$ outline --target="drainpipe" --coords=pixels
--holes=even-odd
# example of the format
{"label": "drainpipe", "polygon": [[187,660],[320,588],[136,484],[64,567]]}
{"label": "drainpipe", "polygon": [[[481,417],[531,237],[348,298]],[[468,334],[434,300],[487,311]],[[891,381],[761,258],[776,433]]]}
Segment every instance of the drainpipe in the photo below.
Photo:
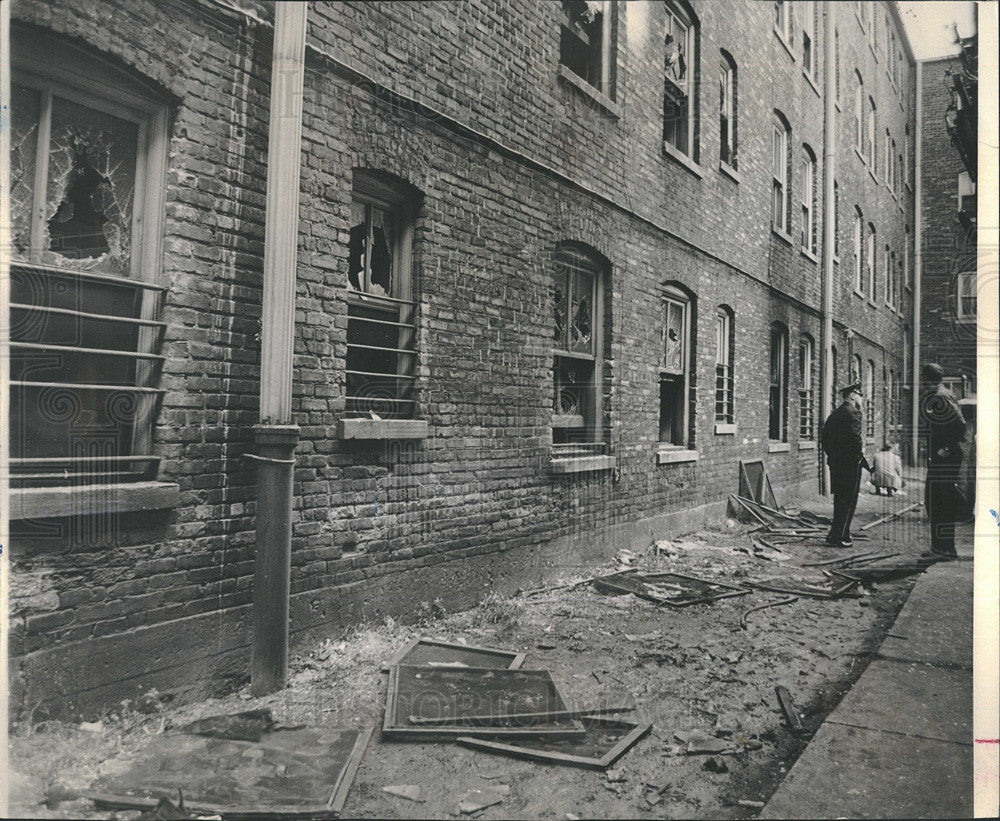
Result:
{"label": "drainpipe", "polygon": [[[822,424],[832,412],[832,360],[833,328],[832,324],[833,302],[835,227],[835,205],[834,190],[836,142],[835,135],[836,118],[835,109],[835,8],[832,2],[825,2],[824,57],[825,74],[824,81],[824,106],[823,163],[824,181],[823,228],[821,310],[820,414]],[[828,471],[824,463],[822,448],[818,448],[820,471],[819,492],[826,495],[829,486]]]}
{"label": "drainpipe", "polygon": [[923,110],[922,95],[923,74],[921,61],[916,61],[915,97],[915,121],[914,125],[915,141],[914,180],[914,266],[912,357],[911,394],[911,466],[917,466],[919,462],[920,422],[920,399],[919,395],[921,364],[920,359],[921,327],[922,245],[922,121]]}
{"label": "drainpipe", "polygon": [[9,427],[10,392],[8,388],[10,355],[10,245],[8,238],[11,224],[10,211],[10,96],[11,92],[10,59],[10,2],[1,2],[0,7],[0,128],[0,387],[0,456],[0,819],[9,817],[8,735],[9,719],[9,603],[10,556],[9,545]]}
{"label": "drainpipe", "polygon": [[260,403],[259,423],[253,428],[256,452],[249,457],[257,462],[256,545],[253,594],[253,646],[251,670],[251,692],[258,696],[284,688],[287,676],[294,452],[300,431],[291,416],[302,114],[307,3],[276,2],[270,103],[263,284]]}

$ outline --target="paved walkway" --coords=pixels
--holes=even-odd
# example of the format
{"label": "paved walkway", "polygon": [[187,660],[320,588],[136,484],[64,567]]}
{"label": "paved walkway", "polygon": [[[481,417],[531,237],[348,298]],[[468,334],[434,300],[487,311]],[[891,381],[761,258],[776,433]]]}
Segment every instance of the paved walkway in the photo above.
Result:
{"label": "paved walkway", "polygon": [[970,546],[959,546],[960,561],[932,565],[918,580],[874,661],[821,727],[762,812],[760,818],[951,818],[973,816],[972,671],[973,617],[973,567]]}

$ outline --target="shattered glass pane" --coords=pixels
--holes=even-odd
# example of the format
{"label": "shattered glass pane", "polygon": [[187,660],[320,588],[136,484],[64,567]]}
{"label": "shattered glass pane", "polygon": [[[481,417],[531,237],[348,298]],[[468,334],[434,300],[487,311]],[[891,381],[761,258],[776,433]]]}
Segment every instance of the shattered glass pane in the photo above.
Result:
{"label": "shattered glass pane", "polygon": [[138,127],[117,117],[53,96],[51,133],[45,215],[49,234],[45,261],[62,266],[94,269],[126,275],[130,272],[132,241],[131,230],[138,144]]}
{"label": "shattered glass pane", "polygon": [[682,373],[684,362],[684,306],[677,302],[667,300],[666,309],[664,340],[664,359],[663,368],[674,373]]}
{"label": "shattered glass pane", "polygon": [[11,147],[11,205],[13,256],[26,258],[30,249],[30,231],[37,149],[37,135],[40,107],[39,95],[37,91],[12,84],[12,101],[11,118],[12,124]]}
{"label": "shattered glass pane", "polygon": [[369,287],[368,292],[375,295],[386,296],[392,296],[393,246],[395,231],[393,215],[389,212],[373,206],[371,210],[372,216],[372,252]]}
{"label": "shattered glass pane", "polygon": [[591,353],[593,349],[592,337],[593,329],[593,276],[577,270],[574,274],[571,308],[571,316],[572,322],[571,329],[570,350]]}
{"label": "shattered glass pane", "polygon": [[366,217],[367,207],[364,203],[351,202],[348,275],[349,287],[355,290],[361,290],[364,271],[366,261],[368,222]]}
{"label": "shattered glass pane", "polygon": [[554,320],[554,340],[557,348],[564,348],[566,344],[567,306],[567,280],[569,273],[564,269],[560,269],[555,278],[553,286]]}

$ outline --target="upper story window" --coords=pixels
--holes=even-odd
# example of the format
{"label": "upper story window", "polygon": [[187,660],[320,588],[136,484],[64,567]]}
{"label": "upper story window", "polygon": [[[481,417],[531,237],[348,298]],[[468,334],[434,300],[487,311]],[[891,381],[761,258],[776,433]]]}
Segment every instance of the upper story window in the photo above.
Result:
{"label": "upper story window", "polygon": [[659,365],[659,437],[661,444],[685,448],[691,447],[690,402],[692,389],[691,376],[692,298],[685,290],[673,285],[666,285],[662,296],[661,357]]}
{"label": "upper story window", "polygon": [[775,30],[784,41],[790,46],[792,41],[792,36],[791,13],[790,3],[785,0],[777,0],[774,4],[774,26]]}
{"label": "upper story window", "polygon": [[867,291],[869,300],[875,302],[876,286],[877,241],[876,229],[873,224],[869,222],[867,241],[866,268],[867,281],[868,285]]}
{"label": "upper story window", "polygon": [[564,242],[557,250],[553,290],[554,324],[553,351],[554,399],[552,431],[554,451],[564,456],[603,452],[606,446],[603,405],[604,327],[604,286],[609,266],[597,253],[588,248]]}
{"label": "upper story window", "polygon": [[803,17],[802,47],[803,71],[815,80],[817,72],[817,46],[815,36],[816,27],[815,22],[816,11],[814,2],[807,0],[799,4]]}
{"label": "upper story window", "polygon": [[863,247],[864,225],[863,216],[861,210],[856,205],[855,210],[854,231],[853,235],[854,241],[854,289],[856,293],[864,295],[864,287],[865,265]]}
{"label": "upper story window", "polygon": [[878,170],[877,165],[877,109],[873,98],[869,95],[868,102],[868,118],[867,127],[866,149],[865,153],[871,166],[871,173],[877,177]]}
{"label": "upper story window", "polygon": [[839,29],[835,28],[834,35],[834,64],[835,86],[835,101],[839,106],[841,99],[841,72],[840,57],[839,34]]}
{"label": "upper story window", "polygon": [[971,178],[968,172],[963,171],[958,174],[957,181],[957,201],[958,211],[967,214],[971,219],[975,219],[977,211],[976,192],[976,184]]}
{"label": "upper story window", "polygon": [[869,441],[874,439],[876,427],[874,398],[875,394],[876,367],[873,360],[867,360],[866,376],[863,382],[865,437]]}
{"label": "upper story window", "polygon": [[804,145],[802,153],[801,227],[800,242],[801,248],[813,254],[817,253],[817,222],[815,218],[816,159],[809,145]]}
{"label": "upper story window", "polygon": [[869,47],[875,52],[877,48],[878,36],[876,25],[876,8],[879,4],[873,0],[869,0],[865,4],[867,16],[867,23],[866,27],[868,36]]}
{"label": "upper story window", "polygon": [[720,141],[720,161],[734,169],[738,168],[737,143],[737,71],[735,63],[729,54],[722,51],[720,63],[719,89]]}
{"label": "upper story window", "polygon": [[775,323],[771,326],[769,361],[769,430],[768,435],[770,440],[783,442],[787,441],[787,415],[786,411],[787,399],[788,365],[788,331],[781,323]]}
{"label": "upper story window", "polygon": [[913,285],[912,278],[912,272],[910,264],[910,245],[911,239],[909,225],[904,226],[904,240],[902,253],[903,279],[905,286],[908,290],[912,290]]}
{"label": "upper story window", "polygon": [[865,99],[864,84],[860,74],[855,70],[855,145],[856,149],[863,158],[866,154],[865,145]]}
{"label": "upper story window", "polygon": [[151,453],[158,406],[163,324],[160,317],[165,289],[158,281],[160,226],[167,154],[168,110],[151,88],[71,43],[52,35],[18,29],[14,41],[11,118],[11,369],[10,373],[11,481],[21,486],[84,485],[154,478],[159,459]]}
{"label": "upper story window", "polygon": [[974,320],[977,315],[977,276],[975,271],[960,273],[956,280],[956,317],[959,321],[966,320]]}
{"label": "upper story window", "polygon": [[894,256],[889,245],[885,244],[883,251],[883,295],[886,306],[892,307],[892,282],[893,274]]}
{"label": "upper story window", "polygon": [[773,120],[772,137],[772,225],[776,230],[785,234],[790,233],[790,214],[789,155],[790,129],[781,114],[776,112]]}
{"label": "upper story window", "polygon": [[692,159],[697,160],[696,153],[693,103],[694,77],[696,61],[696,27],[694,19],[679,4],[669,3],[666,8],[666,19],[664,39],[664,86],[663,139],[666,144]]}
{"label": "upper story window", "polygon": [[815,437],[814,389],[814,341],[807,333],[800,338],[799,358],[799,440],[812,441]]}
{"label": "upper story window", "polygon": [[839,183],[834,179],[834,218],[833,237],[834,253],[835,261],[839,256],[839,250],[840,246],[839,242],[840,206]]}
{"label": "upper story window", "polygon": [[608,96],[613,98],[612,67],[613,58],[612,41],[612,0],[561,0],[563,16],[560,35],[560,62],[581,79]]}
{"label": "upper story window", "polygon": [[716,384],[715,419],[716,423],[731,424],[734,420],[734,381],[732,365],[734,342],[734,332],[733,311],[727,306],[719,306],[716,313]]}
{"label": "upper story window", "polygon": [[416,406],[416,305],[412,292],[412,235],[417,196],[406,183],[383,174],[357,169],[354,175],[350,220],[347,300],[348,310],[346,376],[346,414],[351,417],[367,417],[373,412],[384,418],[413,418]]}

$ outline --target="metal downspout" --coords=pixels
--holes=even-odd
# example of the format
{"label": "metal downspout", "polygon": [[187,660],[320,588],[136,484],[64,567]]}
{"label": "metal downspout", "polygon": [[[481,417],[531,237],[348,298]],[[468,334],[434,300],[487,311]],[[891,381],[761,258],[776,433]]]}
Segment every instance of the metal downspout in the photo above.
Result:
{"label": "metal downspout", "polygon": [[922,250],[922,120],[923,113],[922,92],[922,62],[916,61],[915,120],[914,126],[915,140],[914,179],[914,268],[912,356],[911,393],[911,465],[916,467],[919,463],[920,421],[920,399],[919,395],[921,362],[920,361],[921,337],[921,295],[923,257]]}
{"label": "metal downspout", "polygon": [[[835,231],[835,201],[834,192],[836,141],[835,134],[836,120],[835,105],[836,93],[835,60],[835,4],[829,1],[824,4],[825,18],[824,41],[824,80],[823,189],[824,193],[823,222],[821,313],[820,420],[822,425],[832,411],[832,382],[833,303]],[[822,448],[817,448],[820,463],[820,493],[828,493],[828,478]]]}

